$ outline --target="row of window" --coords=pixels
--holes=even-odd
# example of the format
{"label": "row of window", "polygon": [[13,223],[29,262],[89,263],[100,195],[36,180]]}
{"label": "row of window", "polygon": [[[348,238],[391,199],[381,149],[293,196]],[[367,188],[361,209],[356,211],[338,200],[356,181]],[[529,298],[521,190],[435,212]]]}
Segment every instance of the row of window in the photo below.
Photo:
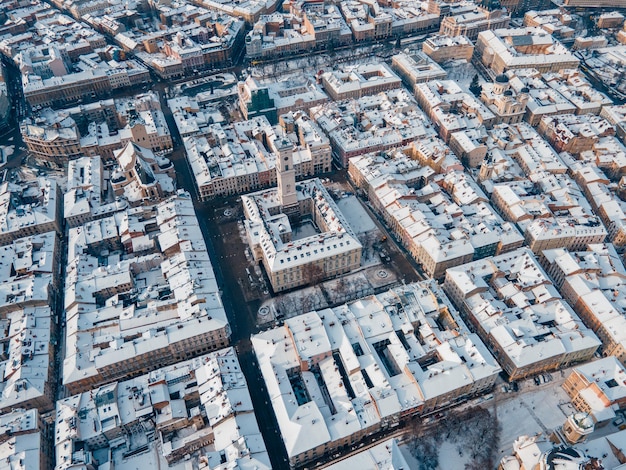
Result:
{"label": "row of window", "polygon": [[[315,248],[312,253],[316,255],[324,252],[325,250],[331,252],[331,246],[326,247],[322,246],[319,250]],[[304,259],[305,255],[310,258],[311,254],[311,251],[307,251],[300,254],[299,258]],[[330,259],[333,259],[337,257],[343,256],[343,254],[339,254],[327,257]],[[287,257],[287,262],[292,262],[292,257]],[[298,258],[297,253],[293,258],[293,261],[296,261]],[[344,243],[340,241],[339,246],[344,248]],[[332,248],[337,249],[337,244],[334,244]],[[346,241],[346,245],[350,245],[350,240]],[[280,261],[282,265],[286,260],[282,259]],[[348,258],[350,259],[350,255]]]}

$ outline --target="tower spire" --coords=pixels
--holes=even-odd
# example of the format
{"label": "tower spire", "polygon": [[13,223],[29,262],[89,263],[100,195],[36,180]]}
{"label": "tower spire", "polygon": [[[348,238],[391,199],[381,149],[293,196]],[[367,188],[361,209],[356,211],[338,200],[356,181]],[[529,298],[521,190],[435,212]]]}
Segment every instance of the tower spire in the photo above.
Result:
{"label": "tower spire", "polygon": [[276,149],[278,154],[277,173],[278,194],[279,195],[282,208],[295,206],[298,202],[297,197],[295,179],[295,171],[293,161],[293,145],[289,140],[284,137],[278,137],[275,142]]}

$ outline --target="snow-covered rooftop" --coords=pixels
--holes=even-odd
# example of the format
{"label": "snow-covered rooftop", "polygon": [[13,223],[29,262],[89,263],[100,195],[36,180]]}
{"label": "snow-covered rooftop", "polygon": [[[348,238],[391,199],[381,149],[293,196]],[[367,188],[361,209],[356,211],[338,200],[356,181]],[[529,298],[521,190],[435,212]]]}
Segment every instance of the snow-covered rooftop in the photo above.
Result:
{"label": "snow-covered rooftop", "polygon": [[471,393],[491,387],[500,369],[477,336],[470,333],[434,282],[426,282],[401,287],[338,307],[312,312],[289,319],[282,328],[276,328],[253,336],[252,341],[290,460],[301,463],[310,459],[308,452],[320,446],[335,447],[345,439],[369,429],[374,431],[384,424],[397,420],[401,414],[431,410]]}

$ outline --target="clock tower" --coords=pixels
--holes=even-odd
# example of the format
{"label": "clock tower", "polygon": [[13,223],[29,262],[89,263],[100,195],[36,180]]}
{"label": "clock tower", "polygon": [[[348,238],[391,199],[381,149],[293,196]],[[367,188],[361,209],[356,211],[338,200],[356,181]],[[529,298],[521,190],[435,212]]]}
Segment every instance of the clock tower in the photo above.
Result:
{"label": "clock tower", "polygon": [[295,179],[295,171],[293,163],[293,144],[286,139],[280,138],[275,141],[278,156],[277,169],[277,176],[278,192],[282,208],[287,208],[297,206],[298,202],[297,197]]}

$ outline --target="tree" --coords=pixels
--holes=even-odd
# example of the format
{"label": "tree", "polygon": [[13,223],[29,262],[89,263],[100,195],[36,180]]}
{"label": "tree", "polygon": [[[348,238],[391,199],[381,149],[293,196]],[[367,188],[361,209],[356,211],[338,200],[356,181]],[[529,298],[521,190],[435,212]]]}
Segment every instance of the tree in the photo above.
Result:
{"label": "tree", "polygon": [[325,276],[323,268],[316,264],[312,263],[303,267],[303,276],[304,284],[313,286],[318,284]]}
{"label": "tree", "polygon": [[362,240],[362,251],[364,260],[370,259],[373,254],[373,248],[378,236],[377,232],[369,231],[361,236]]}
{"label": "tree", "polygon": [[305,295],[301,297],[301,313],[305,313],[309,312],[314,309],[314,304],[312,296],[306,295]]}
{"label": "tree", "polygon": [[348,290],[348,288],[346,280],[344,277],[340,277],[337,281],[336,286],[336,292],[339,298],[334,300],[344,301]]}
{"label": "tree", "polygon": [[470,84],[469,89],[475,96],[479,96],[480,95],[482,91],[482,87],[479,82],[479,79],[478,74],[475,74]]}
{"label": "tree", "polygon": [[274,299],[274,307],[277,314],[278,315],[285,315],[287,309],[285,303],[284,296],[281,296]]}
{"label": "tree", "polygon": [[419,470],[433,470],[437,469],[439,463],[438,458],[438,446],[436,440],[431,436],[424,436],[420,437],[414,437],[410,445],[410,450],[412,454],[419,462]]}

